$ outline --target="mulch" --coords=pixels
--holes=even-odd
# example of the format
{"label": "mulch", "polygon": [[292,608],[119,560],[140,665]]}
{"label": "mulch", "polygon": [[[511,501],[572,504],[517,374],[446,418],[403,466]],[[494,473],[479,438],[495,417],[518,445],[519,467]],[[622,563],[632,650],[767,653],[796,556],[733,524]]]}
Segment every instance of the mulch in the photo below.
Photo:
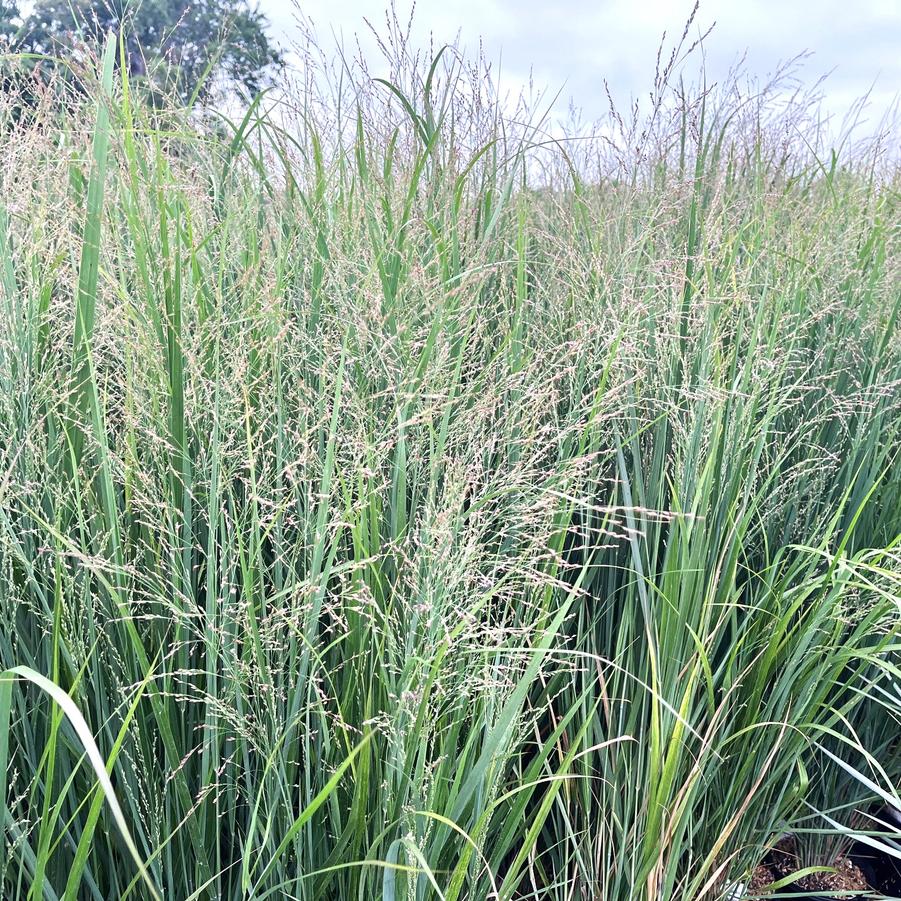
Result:
{"label": "mulch", "polygon": [[[792,895],[800,901],[805,897],[810,901],[833,899],[848,901],[865,901],[873,890],[890,897],[901,897],[901,863],[865,845],[857,844],[851,850],[850,854],[833,864],[835,872],[808,875],[773,893],[774,900],[782,895]],[[787,838],[779,842],[770,852],[762,864],[755,869],[748,884],[748,894],[766,896],[768,886],[776,881],[784,879],[798,870],[798,862],[791,839]],[[821,893],[831,893],[825,898]]]}

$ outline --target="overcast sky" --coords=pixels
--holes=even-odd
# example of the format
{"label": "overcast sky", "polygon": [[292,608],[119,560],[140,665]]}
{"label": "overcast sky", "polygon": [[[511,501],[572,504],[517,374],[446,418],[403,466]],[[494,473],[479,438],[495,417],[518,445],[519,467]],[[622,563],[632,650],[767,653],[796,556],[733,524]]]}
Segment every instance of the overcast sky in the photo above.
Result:
{"label": "overcast sky", "polygon": [[[526,82],[531,71],[536,86],[563,92],[558,108],[562,114],[570,97],[592,119],[605,111],[603,83],[606,78],[618,101],[647,94],[651,86],[657,47],[664,29],[671,39],[680,35],[694,0],[460,0],[418,0],[414,20],[414,39],[425,45],[431,32],[437,44],[453,41],[459,32],[462,46],[475,52],[481,38],[488,58],[501,63],[503,87],[512,89]],[[716,23],[705,45],[708,78],[721,76],[743,51],[747,51],[746,71],[764,79],[779,63],[808,50],[812,54],[801,69],[804,82],[814,82],[821,74],[831,73],[824,86],[826,108],[841,117],[854,99],[871,90],[870,121],[879,120],[901,91],[901,0],[702,0],[692,35]],[[384,4],[378,0],[302,0],[302,10],[315,26],[321,43],[330,43],[333,31],[349,45],[358,33],[368,57],[378,59],[363,17],[383,28]],[[259,0],[278,40],[289,44],[296,32],[297,8],[291,0]],[[397,12],[405,20],[410,10],[410,0],[397,0]]]}

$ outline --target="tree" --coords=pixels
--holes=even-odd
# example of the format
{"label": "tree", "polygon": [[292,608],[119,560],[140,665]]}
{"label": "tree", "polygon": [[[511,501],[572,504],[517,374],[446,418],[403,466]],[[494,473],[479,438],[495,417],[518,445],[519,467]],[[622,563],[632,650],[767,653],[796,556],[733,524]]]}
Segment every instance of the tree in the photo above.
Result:
{"label": "tree", "polygon": [[18,8],[15,0],[0,0],[0,52],[4,52],[14,43],[21,21]]}
{"label": "tree", "polygon": [[9,33],[17,50],[56,57],[72,56],[99,46],[108,32],[114,31],[125,36],[126,64],[131,77],[143,80],[153,93],[174,94],[184,103],[196,93],[202,99],[209,99],[239,87],[254,95],[270,80],[273,72],[283,65],[282,55],[266,36],[266,18],[245,0],[105,0],[37,0],[30,14],[21,16],[13,0],[0,0],[0,34]]}

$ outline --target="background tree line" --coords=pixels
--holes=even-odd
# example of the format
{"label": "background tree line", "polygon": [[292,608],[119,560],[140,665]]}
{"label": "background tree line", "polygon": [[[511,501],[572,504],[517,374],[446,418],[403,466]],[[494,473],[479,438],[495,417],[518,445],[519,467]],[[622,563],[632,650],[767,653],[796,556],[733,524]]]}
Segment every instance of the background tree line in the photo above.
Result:
{"label": "background tree line", "polygon": [[283,64],[283,55],[266,34],[266,16],[245,0],[129,0],[40,0],[27,6],[14,0],[0,0],[0,43],[4,90],[16,90],[26,98],[51,81],[72,84],[71,65],[94,52],[110,30],[125,35],[125,63],[132,81],[143,86],[151,102],[167,96],[185,103],[195,100],[209,103],[236,91],[254,95],[270,83]]}

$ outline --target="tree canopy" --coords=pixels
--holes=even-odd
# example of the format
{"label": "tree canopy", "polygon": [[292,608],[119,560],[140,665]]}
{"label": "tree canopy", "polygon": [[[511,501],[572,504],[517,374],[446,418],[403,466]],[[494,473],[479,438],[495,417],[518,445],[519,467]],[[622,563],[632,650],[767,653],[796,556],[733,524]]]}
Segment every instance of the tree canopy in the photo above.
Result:
{"label": "tree canopy", "polygon": [[260,11],[245,0],[105,0],[38,0],[27,14],[22,13],[15,0],[0,0],[0,39],[17,51],[61,57],[97,46],[110,30],[125,36],[126,63],[130,76],[144,80],[153,93],[174,94],[185,102],[195,94],[204,100],[235,89],[243,89],[252,95],[262,89],[282,63],[282,54],[271,42],[265,30],[266,20]]}

